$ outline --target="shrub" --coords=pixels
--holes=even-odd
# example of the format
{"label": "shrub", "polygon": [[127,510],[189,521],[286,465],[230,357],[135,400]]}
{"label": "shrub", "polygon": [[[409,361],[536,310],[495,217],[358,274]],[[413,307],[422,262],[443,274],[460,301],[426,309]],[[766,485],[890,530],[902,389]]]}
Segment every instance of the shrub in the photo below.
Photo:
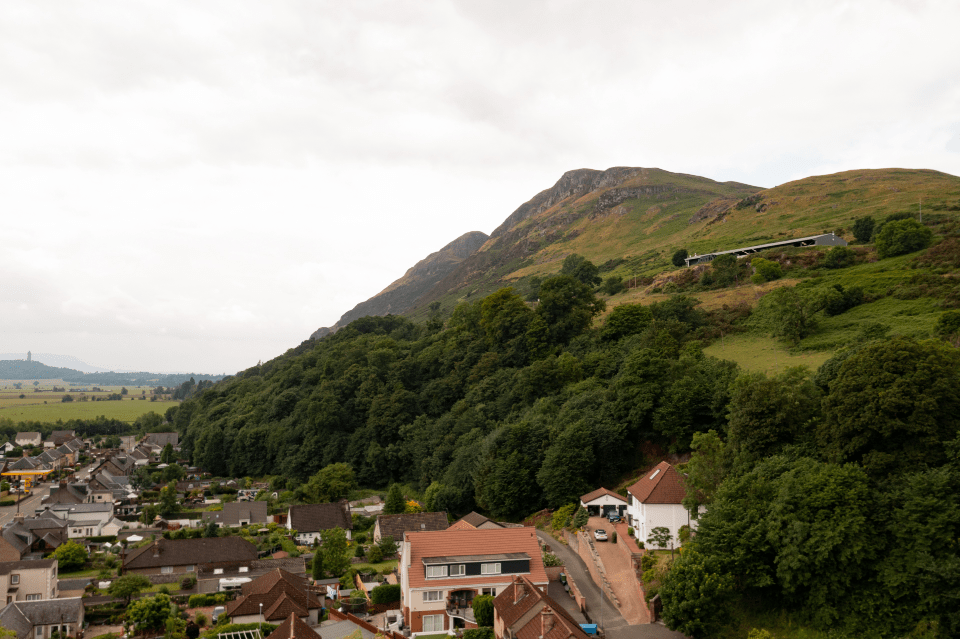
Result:
{"label": "shrub", "polygon": [[825,254],[823,264],[826,268],[833,269],[837,269],[847,267],[853,265],[857,254],[852,250],[844,246],[836,246],[831,249]]}
{"label": "shrub", "polygon": [[945,338],[960,335],[960,311],[956,310],[944,311],[941,315],[940,315],[934,328],[934,333],[939,336]]}
{"label": "shrub", "polygon": [[555,511],[551,520],[551,525],[554,530],[559,530],[565,528],[570,522],[571,517],[574,512],[575,504],[569,504],[560,508]]}
{"label": "shrub", "polygon": [[545,567],[555,567],[564,566],[564,562],[556,555],[552,553],[546,552],[543,555],[543,563]]}
{"label": "shrub", "polygon": [[365,556],[365,553],[364,548],[362,545],[358,544],[356,548],[355,555],[357,558],[361,558]]}
{"label": "shrub", "polygon": [[181,579],[180,584],[180,590],[188,590],[192,589],[196,586],[197,580],[194,575],[187,575]]}
{"label": "shrub", "polygon": [[367,539],[367,535],[362,533],[355,536],[354,539],[358,544],[361,544],[366,543]]}
{"label": "shrub", "polygon": [[915,220],[911,219],[904,219],[886,223],[878,233],[874,243],[879,257],[884,258],[910,253],[927,247],[932,239],[932,231]]}
{"label": "shrub", "polygon": [[3,499],[5,500],[0,500],[0,507],[7,506],[12,506],[16,504],[15,500],[11,499]]}
{"label": "shrub", "polygon": [[401,586],[398,584],[382,584],[372,589],[370,594],[372,603],[376,605],[379,604],[385,604],[400,601],[401,595]]}
{"label": "shrub", "polygon": [[617,294],[626,289],[621,276],[609,276],[604,281],[602,288],[603,292],[612,296]]}
{"label": "shrub", "polygon": [[652,569],[657,563],[657,559],[653,555],[649,554],[644,554],[641,559],[641,568],[644,573]]}
{"label": "shrub", "polygon": [[824,311],[826,315],[831,316],[839,315],[848,310],[863,303],[864,299],[863,290],[859,287],[852,287],[848,289],[844,289],[841,285],[837,284],[825,294],[824,305]]}
{"label": "shrub", "polygon": [[633,527],[628,527],[628,535],[631,537],[635,536],[635,531]]}
{"label": "shrub", "polygon": [[494,631],[492,627],[481,627],[479,628],[467,629],[463,631],[463,639],[494,639]]}
{"label": "shrub", "polygon": [[611,541],[612,543],[616,543],[618,538],[617,533],[616,531],[612,531],[611,537]]}
{"label": "shrub", "polygon": [[689,254],[686,249],[678,249],[673,255],[671,259],[672,264],[677,267],[682,267],[686,265],[685,261]]}
{"label": "shrub", "polygon": [[776,262],[762,258],[753,258],[750,263],[756,272],[751,279],[753,282],[758,284],[779,279],[782,277],[782,270],[780,264]]}
{"label": "shrub", "polygon": [[378,563],[383,561],[383,553],[379,546],[371,546],[367,551],[367,557],[370,563]]}
{"label": "shrub", "polygon": [[203,627],[207,625],[208,621],[205,614],[201,612],[198,612],[195,617],[195,622],[198,626]]}
{"label": "shrub", "polygon": [[489,595],[481,595],[474,598],[472,603],[472,607],[477,624],[482,627],[492,626],[494,614],[494,598]]}

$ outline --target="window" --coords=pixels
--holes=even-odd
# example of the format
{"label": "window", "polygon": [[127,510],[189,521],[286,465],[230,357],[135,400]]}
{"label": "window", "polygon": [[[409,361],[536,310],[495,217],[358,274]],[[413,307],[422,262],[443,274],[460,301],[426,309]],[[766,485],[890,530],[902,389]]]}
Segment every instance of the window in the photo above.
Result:
{"label": "window", "polygon": [[501,573],[501,563],[491,563],[489,564],[481,564],[481,574],[486,575],[496,575]]}
{"label": "window", "polygon": [[173,572],[173,567],[169,566],[163,566],[161,569],[161,573],[164,574],[169,574]]}
{"label": "window", "polygon": [[20,576],[17,574],[11,574],[10,579],[10,583],[11,585],[15,585],[19,584],[20,580]]}
{"label": "window", "polygon": [[446,577],[448,573],[448,567],[444,565],[442,566],[426,566],[426,575],[428,578],[435,577]]}
{"label": "window", "polygon": [[496,588],[484,588],[483,587],[482,592],[483,595],[496,596],[497,592]]}
{"label": "window", "polygon": [[450,566],[450,576],[461,576],[465,575],[465,565],[461,564],[462,565],[456,565]]}
{"label": "window", "polygon": [[191,565],[186,567],[186,572],[194,572],[195,568],[196,567]]}
{"label": "window", "polygon": [[27,595],[26,596],[26,600],[29,601],[34,601],[41,600],[41,594],[29,594]]}
{"label": "window", "polygon": [[423,591],[423,602],[434,602],[441,601],[442,597],[442,591],[437,590],[435,591]]}
{"label": "window", "polygon": [[422,617],[423,623],[423,632],[438,632],[444,630],[443,623],[443,615],[426,615]]}
{"label": "window", "polygon": [[649,479],[654,479],[660,471],[660,469],[658,468],[652,473]]}
{"label": "window", "polygon": [[42,637],[43,635],[43,627],[41,626],[37,626],[36,629],[36,636],[38,637]]}

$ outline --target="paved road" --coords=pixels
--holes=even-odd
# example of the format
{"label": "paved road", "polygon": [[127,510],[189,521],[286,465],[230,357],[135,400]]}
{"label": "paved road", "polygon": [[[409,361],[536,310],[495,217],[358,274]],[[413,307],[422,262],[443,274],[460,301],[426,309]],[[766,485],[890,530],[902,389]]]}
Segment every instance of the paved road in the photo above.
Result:
{"label": "paved road", "polygon": [[[32,495],[24,501],[20,503],[19,508],[20,512],[28,516],[33,516],[43,497],[50,493],[50,484],[45,484],[35,488]],[[11,521],[18,510],[17,505],[0,507],[0,526],[1,526]]]}
{"label": "paved road", "polygon": [[548,534],[538,530],[537,535],[551,547],[551,551],[564,561],[564,570],[571,575],[587,602],[587,616],[592,622],[600,624],[602,611],[602,627],[609,639],[683,639],[684,635],[669,630],[661,624],[629,625],[606,595],[602,599],[602,610],[601,606],[601,591],[592,579],[579,555],[566,545],[559,542]]}

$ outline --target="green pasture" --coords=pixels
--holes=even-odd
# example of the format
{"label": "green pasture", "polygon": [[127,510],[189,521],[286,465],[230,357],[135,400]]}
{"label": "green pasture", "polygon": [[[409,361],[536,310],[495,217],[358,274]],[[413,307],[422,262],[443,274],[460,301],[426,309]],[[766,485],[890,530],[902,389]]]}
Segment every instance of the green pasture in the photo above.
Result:
{"label": "green pasture", "polygon": [[[6,418],[15,421],[34,421],[53,423],[59,420],[82,419],[91,419],[101,416],[128,422],[132,422],[142,415],[151,411],[163,415],[169,407],[179,405],[178,401],[157,401],[141,400],[136,395],[134,399],[124,399],[120,401],[77,401],[78,393],[71,393],[76,401],[66,403],[61,401],[62,393],[44,393],[40,403],[21,404],[0,397],[0,418]],[[28,398],[32,394],[27,392]]]}

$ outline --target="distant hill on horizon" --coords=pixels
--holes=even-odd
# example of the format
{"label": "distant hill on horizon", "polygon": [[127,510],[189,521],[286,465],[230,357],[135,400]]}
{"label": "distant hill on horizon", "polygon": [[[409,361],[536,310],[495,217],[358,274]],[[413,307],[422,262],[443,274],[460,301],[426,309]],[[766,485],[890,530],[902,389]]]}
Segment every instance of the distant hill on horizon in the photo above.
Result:
{"label": "distant hill on horizon", "polygon": [[[225,375],[212,375],[193,373],[154,373],[142,371],[108,371],[87,365],[78,359],[67,356],[58,356],[67,361],[74,360],[92,370],[83,370],[67,367],[51,366],[36,359],[26,361],[26,353],[23,358],[13,359],[0,359],[0,380],[42,380],[59,379],[69,383],[108,385],[155,386],[174,387],[192,378],[196,381],[206,380],[219,381]],[[7,353],[0,356],[7,357]]]}

